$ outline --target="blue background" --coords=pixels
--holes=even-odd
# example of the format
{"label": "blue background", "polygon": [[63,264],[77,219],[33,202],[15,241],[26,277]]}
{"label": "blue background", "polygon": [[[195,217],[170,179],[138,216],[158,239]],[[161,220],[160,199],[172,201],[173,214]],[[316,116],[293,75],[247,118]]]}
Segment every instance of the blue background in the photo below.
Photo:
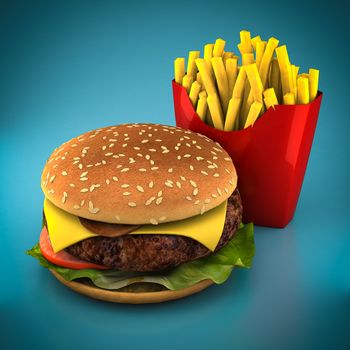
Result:
{"label": "blue background", "polygon": [[[344,1],[321,2],[241,1],[200,2],[179,0],[170,2],[153,1],[120,3],[116,1],[1,1],[0,22],[1,211],[0,348],[69,349],[94,349],[101,347],[135,349],[293,349],[330,348],[345,349],[350,343],[350,240],[348,220],[349,214],[349,108],[348,19]],[[247,29],[266,38],[273,35],[288,45],[291,59],[305,70],[313,66],[321,70],[320,85],[324,98],[309,164],[294,220],[284,230],[256,227],[256,256],[252,270],[236,270],[225,285],[212,287],[195,296],[168,304],[138,306],[116,305],[95,301],[75,294],[57,282],[52,275],[23,253],[37,242],[40,230],[43,195],[40,189],[40,175],[46,159],[54,148],[79,133],[105,125],[141,121],[175,124],[170,83],[173,75],[173,59],[220,37],[225,38],[232,50],[238,42],[240,29]]]}

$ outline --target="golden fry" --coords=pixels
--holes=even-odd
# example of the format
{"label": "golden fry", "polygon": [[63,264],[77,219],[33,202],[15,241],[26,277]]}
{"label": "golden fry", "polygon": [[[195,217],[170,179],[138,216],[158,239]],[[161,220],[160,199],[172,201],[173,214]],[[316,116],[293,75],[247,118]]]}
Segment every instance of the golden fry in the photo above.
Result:
{"label": "golden fry", "polygon": [[268,40],[268,41],[261,60],[259,68],[259,73],[264,89],[267,83],[268,74],[270,66],[271,61],[275,50],[278,45],[279,41],[273,37]]}
{"label": "golden fry", "polygon": [[193,80],[196,76],[197,71],[197,67],[195,63],[195,60],[200,57],[200,51],[190,51],[189,54],[187,68],[187,75],[192,76],[193,78]]}
{"label": "golden fry", "polygon": [[225,65],[228,82],[229,95],[231,98],[232,94],[233,88],[237,79],[238,69],[237,65],[238,63],[236,58],[229,58],[226,62],[226,67]]}
{"label": "golden fry", "polygon": [[176,83],[181,84],[182,84],[182,80],[185,74],[185,59],[183,58],[176,58],[174,62],[175,81]]}
{"label": "golden fry", "polygon": [[226,131],[231,131],[235,130],[236,120],[239,114],[239,110],[241,102],[241,99],[237,98],[231,98],[229,102],[228,108],[225,120],[224,129]]}
{"label": "golden fry", "polygon": [[194,81],[191,86],[190,90],[189,95],[190,100],[194,108],[196,107],[197,102],[199,94],[201,89],[201,84],[197,82],[199,81]]}
{"label": "golden fry", "polygon": [[262,108],[263,104],[260,102],[255,101],[251,106],[249,110],[249,112],[246,121],[244,125],[244,128],[246,128],[253,125],[259,116],[260,112]]}
{"label": "golden fry", "polygon": [[206,60],[201,58],[197,58],[195,61],[199,71],[201,75],[201,78],[203,82],[203,84],[208,94],[216,94],[217,92],[214,80],[210,72],[209,66],[206,61]]}
{"label": "golden fry", "polygon": [[229,100],[229,90],[228,81],[225,68],[223,63],[223,59],[220,57],[215,57],[210,61],[212,61],[212,65],[216,79],[217,84],[219,92],[223,113],[226,114]]}
{"label": "golden fry", "polygon": [[265,41],[261,41],[256,43],[256,56],[255,60],[258,68],[259,69],[261,62],[266,46],[267,42]]}
{"label": "golden fry", "polygon": [[254,62],[253,64],[247,65],[245,68],[248,79],[250,86],[252,95],[254,99],[254,101],[262,102],[263,85],[258,71],[257,66]]}
{"label": "golden fry", "polygon": [[277,95],[276,97],[275,90],[272,88],[268,88],[270,89],[267,89],[263,92],[264,100],[265,105],[267,109],[271,107],[273,107],[278,104]]}
{"label": "golden fry", "polygon": [[207,97],[207,92],[205,90],[201,90],[203,91],[200,91],[199,96],[199,98],[206,97]]}
{"label": "golden fry", "polygon": [[196,76],[196,80],[202,85],[203,84],[200,73],[198,72]]}
{"label": "golden fry", "polygon": [[242,48],[244,51],[244,53],[252,53],[253,51],[253,49],[251,41],[251,34],[249,31],[243,30],[241,31],[240,32],[240,38],[242,46]]}
{"label": "golden fry", "polygon": [[258,35],[256,36],[255,37],[251,39],[251,43],[253,47],[254,51],[256,51],[256,45],[257,43],[262,41],[261,37]]}
{"label": "golden fry", "polygon": [[217,95],[218,94],[209,94],[207,98],[207,101],[214,127],[220,130],[224,130],[223,117],[223,113],[221,108],[220,101]]}
{"label": "golden fry", "polygon": [[309,95],[309,79],[305,77],[299,77],[297,80],[298,98],[297,100],[298,104],[307,104],[310,102]]}
{"label": "golden fry", "polygon": [[273,58],[271,62],[270,82],[270,86],[274,89],[277,99],[277,100],[282,102],[282,95],[281,80],[279,67],[278,62],[276,58]]}
{"label": "golden fry", "polygon": [[242,65],[246,66],[247,65],[254,63],[254,54],[252,53],[244,53],[242,56]]}
{"label": "golden fry", "polygon": [[291,67],[287,50],[286,45],[284,45],[277,48],[276,49],[277,60],[278,60],[281,76],[282,90],[283,96],[289,92],[292,92],[292,88],[291,79],[292,81]]}
{"label": "golden fry", "polygon": [[186,90],[188,94],[189,94],[191,86],[193,81],[193,77],[186,74],[183,78],[182,85]]}
{"label": "golden fry", "polygon": [[309,68],[309,86],[310,102],[311,102],[316,98],[318,90],[319,72],[319,70],[311,68],[310,70]]}
{"label": "golden fry", "polygon": [[209,64],[211,61],[212,56],[213,58],[213,52],[214,44],[206,44],[204,47],[204,58]]}
{"label": "golden fry", "polygon": [[205,96],[199,98],[196,110],[196,112],[202,121],[205,121],[208,107],[207,102],[207,97],[203,97]]}
{"label": "golden fry", "polygon": [[215,44],[213,50],[213,57],[222,57],[223,55],[226,42],[226,41],[222,40],[224,39],[218,38],[215,42]]}
{"label": "golden fry", "polygon": [[243,97],[244,87],[246,79],[246,74],[245,67],[242,66],[239,70],[239,71],[236,82],[233,89],[232,96],[234,98],[242,99]]}
{"label": "golden fry", "polygon": [[295,95],[292,93],[290,92],[286,94],[283,97],[283,104],[288,105],[294,105],[296,101],[295,100]]}

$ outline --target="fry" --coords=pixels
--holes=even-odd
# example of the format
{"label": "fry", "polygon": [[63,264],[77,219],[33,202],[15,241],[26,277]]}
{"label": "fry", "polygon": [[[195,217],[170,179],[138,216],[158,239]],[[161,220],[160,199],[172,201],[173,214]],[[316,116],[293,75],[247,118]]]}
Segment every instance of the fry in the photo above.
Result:
{"label": "fry", "polygon": [[207,104],[207,97],[204,96],[199,98],[196,110],[196,112],[202,121],[205,121],[207,112],[208,105]]}
{"label": "fry", "polygon": [[253,64],[247,65],[245,68],[249,83],[251,88],[251,92],[254,99],[254,101],[262,102],[263,85],[258,71],[257,66],[254,62]]}
{"label": "fry", "polygon": [[249,111],[245,124],[244,123],[244,128],[246,128],[253,125],[258,117],[263,106],[261,102],[259,102],[255,101],[251,106],[249,110]]}
{"label": "fry", "polygon": [[212,65],[216,79],[218,87],[223,113],[226,114],[229,100],[229,90],[228,81],[225,69],[223,62],[223,59],[220,57],[215,57],[210,61],[212,61]]}
{"label": "fry", "polygon": [[207,64],[206,60],[201,58],[197,58],[195,61],[199,71],[201,75],[201,78],[203,82],[203,84],[208,94],[215,94],[217,93],[215,85],[214,79],[213,79],[209,69],[209,65]]}
{"label": "fry", "polygon": [[291,91],[295,96],[296,101],[297,99],[297,72],[299,68],[294,65],[291,65]]}
{"label": "fry", "polygon": [[288,54],[287,50],[286,45],[284,45],[277,48],[276,51],[277,58],[279,65],[281,76],[282,90],[283,96],[289,92],[292,92],[291,81],[291,68]]}
{"label": "fry", "polygon": [[262,41],[261,37],[258,35],[256,36],[255,37],[251,39],[251,43],[253,47],[254,51],[256,51],[256,45],[257,43]]}
{"label": "fry", "polygon": [[259,68],[259,74],[264,88],[266,86],[270,64],[275,50],[278,45],[279,41],[273,37],[268,40],[268,41],[262,57],[261,62]]}
{"label": "fry", "polygon": [[309,68],[309,88],[310,102],[311,102],[316,98],[318,90],[319,72],[319,70],[311,68],[310,70]]}
{"label": "fry", "polygon": [[213,57],[222,57],[224,52],[224,48],[226,43],[227,42],[220,38],[218,38],[215,42],[213,50]]}
{"label": "fry", "polygon": [[209,64],[211,61],[212,56],[213,58],[213,52],[214,44],[206,44],[204,47],[204,58]]}
{"label": "fry", "polygon": [[246,74],[245,67],[242,66],[239,70],[239,71],[236,82],[233,89],[232,96],[233,98],[237,98],[241,99],[243,98],[244,86],[246,79]]}
{"label": "fry", "polygon": [[187,68],[187,75],[194,77],[192,78],[194,79],[196,75],[197,69],[197,65],[196,67],[195,61],[200,55],[200,51],[190,51],[189,54]]}
{"label": "fry", "polygon": [[200,73],[198,72],[197,71],[196,79],[202,86],[203,84]]}
{"label": "fry", "polygon": [[267,89],[263,92],[264,100],[265,105],[267,109],[276,105],[278,105],[278,101],[276,96],[275,91],[273,88],[268,88],[270,89]]}
{"label": "fry", "polygon": [[175,81],[176,83],[181,84],[182,84],[182,81],[185,74],[185,59],[183,58],[176,58],[174,62]]}
{"label": "fry", "polygon": [[201,84],[197,82],[199,81],[194,81],[191,86],[190,90],[189,95],[190,100],[194,108],[196,107],[197,102],[200,90],[201,90]]}
{"label": "fry", "polygon": [[183,78],[182,83],[182,85],[186,90],[188,94],[190,91],[191,85],[193,81],[193,77],[186,74]]}
{"label": "fry", "polygon": [[235,128],[236,120],[238,116],[241,100],[240,98],[231,98],[228,105],[228,108],[225,120],[224,129],[226,131],[233,131]]}
{"label": "fry", "polygon": [[261,60],[263,56],[266,46],[266,41],[261,41],[256,43],[256,56],[255,60],[258,68],[259,69],[261,62]]}
{"label": "fry", "polygon": [[218,94],[209,94],[207,98],[207,101],[214,127],[222,131],[224,127],[223,122],[223,113],[220,105],[220,101],[217,95]]}
{"label": "fry", "polygon": [[298,104],[307,104],[310,102],[309,95],[309,79],[305,77],[299,77],[297,80],[298,100],[297,98]]}
{"label": "fry", "polygon": [[295,103],[295,97],[293,93],[290,92],[286,94],[283,97],[283,104],[288,105],[294,105]]}
{"label": "fry", "polygon": [[244,50],[244,53],[252,53],[253,51],[253,49],[251,41],[251,34],[249,31],[243,30],[241,31],[240,32],[240,38],[243,50]]}
{"label": "fry", "polygon": [[246,66],[247,65],[254,63],[254,57],[253,53],[244,53],[242,56],[242,65]]}
{"label": "fry", "polygon": [[232,96],[233,87],[234,87],[237,77],[238,71],[237,67],[237,63],[238,63],[236,58],[229,58],[226,62],[226,67],[225,65],[228,82],[229,97],[230,96]]}

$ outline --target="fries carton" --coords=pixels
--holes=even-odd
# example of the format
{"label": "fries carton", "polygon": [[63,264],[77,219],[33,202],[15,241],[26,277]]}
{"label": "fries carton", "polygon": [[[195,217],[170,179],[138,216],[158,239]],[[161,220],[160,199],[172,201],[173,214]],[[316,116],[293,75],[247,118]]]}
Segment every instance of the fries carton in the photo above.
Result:
{"label": "fries carton", "polygon": [[277,105],[268,109],[251,127],[236,131],[221,131],[204,123],[196,113],[191,103],[185,88],[172,81],[176,125],[203,134],[220,143],[230,155],[236,167],[238,175],[238,187],[243,201],[243,222],[253,222],[258,225],[274,227],[285,227],[292,219],[295,211],[303,180],[312,144],[322,98],[322,93],[318,92],[315,100],[309,104],[301,105]]}

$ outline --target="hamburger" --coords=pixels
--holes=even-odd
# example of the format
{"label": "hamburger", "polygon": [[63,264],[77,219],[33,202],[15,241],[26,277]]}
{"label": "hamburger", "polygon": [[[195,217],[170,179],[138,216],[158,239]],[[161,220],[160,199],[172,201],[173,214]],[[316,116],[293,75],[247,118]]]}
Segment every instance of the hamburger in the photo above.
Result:
{"label": "hamburger", "polygon": [[229,276],[234,266],[250,267],[254,253],[253,226],[242,224],[242,204],[237,185],[237,174],[231,158],[221,146],[203,135],[176,127],[156,124],[125,124],[93,130],[72,139],[55,149],[47,161],[42,172],[41,185],[44,194],[43,223],[39,241],[28,253],[39,260],[42,266],[48,268],[59,281],[77,292],[102,300],[133,303],[159,302],[179,298],[199,291],[214,283],[223,283]]}

